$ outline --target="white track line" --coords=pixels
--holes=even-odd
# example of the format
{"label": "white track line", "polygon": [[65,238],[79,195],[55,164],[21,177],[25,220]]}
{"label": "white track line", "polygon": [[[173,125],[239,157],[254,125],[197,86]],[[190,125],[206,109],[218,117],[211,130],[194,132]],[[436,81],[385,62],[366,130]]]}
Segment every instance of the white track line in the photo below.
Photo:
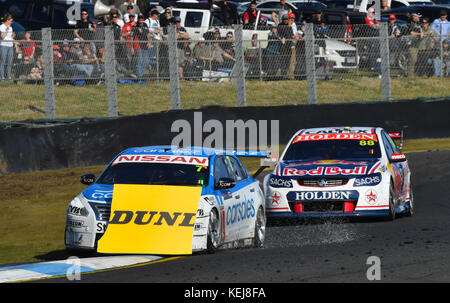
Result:
{"label": "white track line", "polygon": [[149,255],[125,255],[123,256],[109,256],[88,258],[70,259],[57,261],[34,263],[3,267],[0,267],[0,283],[32,280],[72,274],[76,272],[84,273],[89,272],[128,266],[155,261],[163,259],[161,256]]}

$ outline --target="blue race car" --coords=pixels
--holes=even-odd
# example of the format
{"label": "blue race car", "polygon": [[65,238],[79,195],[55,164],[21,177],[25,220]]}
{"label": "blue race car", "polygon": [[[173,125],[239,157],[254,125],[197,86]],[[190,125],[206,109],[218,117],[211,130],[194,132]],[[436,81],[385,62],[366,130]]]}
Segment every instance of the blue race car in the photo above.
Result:
{"label": "blue race car", "polygon": [[192,147],[180,149],[170,146],[130,147],[115,157],[97,179],[91,174],[81,176],[81,182],[89,186],[69,203],[66,216],[65,244],[67,249],[97,250],[102,253],[142,253],[165,254],[187,254],[204,250],[212,252],[221,247],[232,247],[238,245],[262,247],[265,236],[265,206],[264,195],[259,185],[259,181],[251,177],[238,157],[266,157],[266,152],[238,151],[229,151]]}

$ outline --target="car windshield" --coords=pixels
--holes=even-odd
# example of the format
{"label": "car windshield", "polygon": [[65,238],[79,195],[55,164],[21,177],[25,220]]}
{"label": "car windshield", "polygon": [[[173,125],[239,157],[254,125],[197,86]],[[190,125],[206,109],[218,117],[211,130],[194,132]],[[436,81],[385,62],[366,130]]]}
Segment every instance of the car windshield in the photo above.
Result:
{"label": "car windshield", "polygon": [[209,166],[179,164],[157,163],[116,163],[109,166],[107,170],[101,175],[97,183],[100,184],[142,184],[165,185],[205,186],[208,184]]}
{"label": "car windshield", "polygon": [[331,159],[335,160],[356,159],[372,159],[381,157],[380,147],[378,141],[370,140],[319,140],[313,141],[302,141],[291,144],[283,157],[283,161],[316,160],[327,160]]}

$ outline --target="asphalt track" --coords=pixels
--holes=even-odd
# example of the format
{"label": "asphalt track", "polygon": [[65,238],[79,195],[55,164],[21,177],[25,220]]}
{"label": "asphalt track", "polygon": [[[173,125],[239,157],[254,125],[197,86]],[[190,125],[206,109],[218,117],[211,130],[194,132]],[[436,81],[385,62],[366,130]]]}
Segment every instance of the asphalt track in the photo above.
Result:
{"label": "asphalt track", "polygon": [[[203,254],[183,257],[162,262],[128,268],[81,275],[80,283],[109,282],[208,283],[268,283],[311,282],[369,282],[366,273],[373,263],[367,264],[368,257],[375,256],[380,258],[380,282],[450,282],[450,227],[450,150],[407,154],[412,172],[412,183],[414,187],[415,213],[413,217],[401,217],[392,222],[380,221],[345,222],[341,221],[309,222],[298,222],[281,226],[268,226],[265,245],[262,249],[247,248],[243,249],[223,250],[211,255]],[[75,282],[62,278],[55,278],[33,282]]]}

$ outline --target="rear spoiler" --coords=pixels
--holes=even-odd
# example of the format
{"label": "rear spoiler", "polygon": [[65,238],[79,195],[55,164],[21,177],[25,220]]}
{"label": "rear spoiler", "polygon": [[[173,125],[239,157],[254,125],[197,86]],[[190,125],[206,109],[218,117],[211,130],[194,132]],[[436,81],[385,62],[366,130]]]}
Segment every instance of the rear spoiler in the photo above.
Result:
{"label": "rear spoiler", "polygon": [[271,150],[268,150],[266,154],[266,157],[260,160],[260,166],[256,172],[251,176],[254,178],[255,178],[259,175],[267,168],[275,166],[277,164],[278,160],[277,156],[272,154]]}
{"label": "rear spoiler", "polygon": [[271,150],[263,151],[253,151],[233,150],[226,150],[222,153],[225,155],[232,155],[238,157],[253,157],[262,158],[260,166],[258,170],[254,173],[252,177],[255,178],[266,169],[266,168],[271,167],[276,165],[278,160],[276,156],[272,154]]}
{"label": "rear spoiler", "polygon": [[398,146],[400,150],[403,148],[404,138],[403,134],[403,130],[400,132],[392,132],[388,133],[391,138],[394,139],[399,139],[400,141],[399,146]]}
{"label": "rear spoiler", "polygon": [[250,151],[244,150],[224,150],[223,154],[226,155],[230,155],[238,157],[253,157],[266,158],[269,153],[270,155],[270,149],[269,151],[265,151],[249,150]]}

